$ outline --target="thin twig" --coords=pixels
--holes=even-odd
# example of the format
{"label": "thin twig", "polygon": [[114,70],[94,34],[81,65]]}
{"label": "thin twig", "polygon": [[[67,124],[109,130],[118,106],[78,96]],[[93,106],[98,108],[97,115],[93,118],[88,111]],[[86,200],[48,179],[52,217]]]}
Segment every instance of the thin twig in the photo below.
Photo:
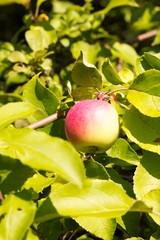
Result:
{"label": "thin twig", "polygon": [[51,115],[41,120],[27,126],[27,128],[35,129],[43,127],[53,122],[54,121],[59,120],[57,119],[65,118],[67,114],[68,110],[69,109],[62,111],[58,111]]}
{"label": "thin twig", "polygon": [[130,39],[127,40],[126,43],[132,43],[145,40],[149,38],[153,37],[157,35],[158,31],[159,30],[156,29],[149,31],[139,35],[137,37]]}
{"label": "thin twig", "polygon": [[0,201],[4,200],[4,197],[2,192],[0,190]]}

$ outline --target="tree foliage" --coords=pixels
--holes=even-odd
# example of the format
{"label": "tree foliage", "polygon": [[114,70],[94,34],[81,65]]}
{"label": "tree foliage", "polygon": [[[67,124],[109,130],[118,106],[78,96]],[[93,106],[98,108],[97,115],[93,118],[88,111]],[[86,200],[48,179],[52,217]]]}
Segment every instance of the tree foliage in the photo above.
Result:
{"label": "tree foliage", "polygon": [[[112,0],[95,1],[91,0],[79,1],[44,0],[30,1],[19,0],[7,1],[0,0],[1,19],[3,19],[2,34],[0,44],[0,169],[0,240],[72,240],[76,239],[131,240],[147,239],[152,240],[160,239],[160,126],[160,50],[159,13],[160,9],[158,1]],[[119,115],[120,123],[120,135],[114,145],[107,151],[103,153],[86,155],[78,152],[66,139],[64,128],[65,118],[68,110],[75,102],[86,99],[95,99],[99,93],[104,93],[109,102],[114,105]],[[16,17],[18,8],[23,9],[20,24]],[[14,21],[6,14],[9,10],[14,17]],[[16,32],[11,31],[17,27]]]}

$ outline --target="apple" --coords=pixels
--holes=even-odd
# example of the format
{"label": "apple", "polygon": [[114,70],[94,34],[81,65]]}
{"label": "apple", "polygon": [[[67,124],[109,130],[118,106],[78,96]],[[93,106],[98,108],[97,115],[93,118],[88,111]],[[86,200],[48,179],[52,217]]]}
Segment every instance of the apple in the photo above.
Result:
{"label": "apple", "polygon": [[71,142],[74,147],[79,151],[87,153],[104,152],[110,148],[114,143],[118,137],[119,133],[119,119],[118,114],[114,106],[106,101],[102,100],[82,100],[74,105],[68,112],[66,117],[65,124],[65,131],[67,139]]}

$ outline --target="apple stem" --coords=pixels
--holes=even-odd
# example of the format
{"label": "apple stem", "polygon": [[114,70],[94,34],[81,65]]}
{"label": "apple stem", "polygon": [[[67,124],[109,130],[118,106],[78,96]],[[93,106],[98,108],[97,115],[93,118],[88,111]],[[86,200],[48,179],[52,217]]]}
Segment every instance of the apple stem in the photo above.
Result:
{"label": "apple stem", "polygon": [[67,114],[68,110],[67,108],[67,110],[59,111],[56,112],[49,116],[34,123],[27,126],[27,128],[35,129],[43,127],[53,122],[54,121],[59,120],[57,119],[65,118]]}

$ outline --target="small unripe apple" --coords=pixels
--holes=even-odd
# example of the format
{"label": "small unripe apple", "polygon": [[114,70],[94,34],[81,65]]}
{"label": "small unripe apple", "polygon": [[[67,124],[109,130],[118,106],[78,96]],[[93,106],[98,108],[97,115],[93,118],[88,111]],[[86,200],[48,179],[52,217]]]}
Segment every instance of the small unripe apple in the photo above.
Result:
{"label": "small unripe apple", "polygon": [[119,123],[118,114],[114,106],[107,102],[102,100],[83,100],[74,105],[69,111],[66,117],[65,124],[65,130],[67,138],[77,150],[87,153],[98,152],[103,152],[109,149],[114,143],[118,137],[119,133]]}

